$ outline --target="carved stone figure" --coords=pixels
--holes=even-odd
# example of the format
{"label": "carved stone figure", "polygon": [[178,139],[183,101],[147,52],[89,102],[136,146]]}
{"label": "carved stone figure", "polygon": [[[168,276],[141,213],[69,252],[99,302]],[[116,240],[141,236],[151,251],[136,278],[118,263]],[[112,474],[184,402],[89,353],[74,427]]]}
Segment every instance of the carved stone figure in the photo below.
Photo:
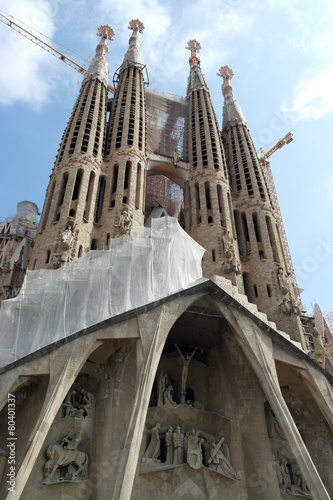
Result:
{"label": "carved stone figure", "polygon": [[313,340],[314,346],[314,352],[315,360],[320,366],[325,367],[325,362],[326,354],[321,335],[317,328],[314,327],[312,331]]}
{"label": "carved stone figure", "polygon": [[164,395],[163,393],[164,399],[164,404],[167,405],[177,406],[177,403],[174,402],[172,394],[173,388],[170,384],[164,391]]}
{"label": "carved stone figure", "polygon": [[201,445],[204,440],[203,438],[199,438],[199,431],[192,429],[190,434],[188,438],[187,451],[187,463],[194,469],[198,469],[202,467],[202,461],[203,459]]}
{"label": "carved stone figure", "polygon": [[61,239],[61,248],[66,251],[69,250],[70,247],[72,243],[74,236],[74,234],[71,227],[69,226],[62,232]]}
{"label": "carved stone figure", "polygon": [[301,474],[300,470],[297,470],[295,473],[296,479],[296,483],[294,487],[294,492],[303,496],[311,497],[311,494]]}
{"label": "carved stone figure", "polygon": [[[44,468],[45,472],[45,478],[43,482],[46,484],[56,481],[67,480],[76,481],[80,479],[86,479],[87,475],[89,459],[87,453],[77,450],[82,438],[81,431],[77,431],[71,439],[68,435],[73,431],[73,426],[67,436],[63,439],[61,444],[55,443],[51,444],[47,449],[46,454],[49,459],[45,464]],[[55,478],[58,469],[64,469],[64,474]]]}
{"label": "carved stone figure", "polygon": [[271,408],[268,408],[267,412],[266,413],[266,420],[269,437],[278,439],[285,440],[285,438],[282,430],[279,423],[276,418]]}
{"label": "carved stone figure", "polygon": [[163,406],[164,401],[163,396],[164,398],[164,392],[167,386],[168,382],[168,375],[163,371],[161,371],[158,377],[157,384],[157,406]]}
{"label": "carved stone figure", "polygon": [[152,460],[157,460],[161,453],[161,445],[159,433],[160,428],[161,424],[160,423],[156,423],[155,428],[154,426],[151,430],[151,439],[143,458],[154,459]]}
{"label": "carved stone figure", "polygon": [[95,406],[95,399],[93,395],[84,389],[78,389],[76,390],[71,390],[67,395],[62,405],[65,411],[64,417],[81,418],[92,418],[93,410]]}
{"label": "carved stone figure", "polygon": [[175,167],[176,165],[177,167],[179,160],[179,155],[176,147],[173,153],[172,158],[171,160]]}
{"label": "carved stone figure", "polygon": [[174,455],[173,440],[173,430],[172,426],[170,426],[167,431],[165,437],[166,453],[166,457],[165,464],[170,466],[173,462]]}
{"label": "carved stone figure", "polygon": [[132,223],[132,219],[127,210],[125,209],[124,209],[119,218],[119,222],[118,226],[120,229],[120,234],[128,234],[131,228]]}
{"label": "carved stone figure", "polygon": [[292,493],[292,487],[289,467],[288,466],[288,462],[286,458],[282,457],[283,458],[277,458],[276,456],[275,461],[276,467],[279,484],[280,491],[283,493]]}
{"label": "carved stone figure", "polygon": [[198,347],[195,347],[191,355],[187,354],[186,352],[184,356],[176,343],[175,346],[182,360],[183,364],[181,380],[181,403],[185,405],[186,399],[186,384],[188,373],[188,369],[190,362],[192,359],[195,353],[198,349]]}
{"label": "carved stone figure", "polygon": [[179,465],[183,463],[184,463],[183,451],[184,439],[184,435],[181,433],[179,425],[177,425],[173,435],[174,454],[173,465]]}
{"label": "carved stone figure", "polygon": [[288,285],[286,280],[284,276],[284,271],[282,267],[281,266],[278,270],[278,279],[279,285],[281,290],[284,295],[288,293]]}
{"label": "carved stone figure", "polygon": [[217,445],[213,440],[211,446],[211,452],[210,457],[208,460],[208,467],[224,475],[233,479],[237,479],[237,474],[231,465],[228,459],[222,451],[221,448],[224,442],[224,438],[221,438]]}

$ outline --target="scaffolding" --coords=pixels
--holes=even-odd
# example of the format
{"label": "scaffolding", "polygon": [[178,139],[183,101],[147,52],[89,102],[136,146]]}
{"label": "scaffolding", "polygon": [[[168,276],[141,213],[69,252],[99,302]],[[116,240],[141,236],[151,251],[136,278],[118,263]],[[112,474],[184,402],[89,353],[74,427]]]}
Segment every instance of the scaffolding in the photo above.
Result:
{"label": "scaffolding", "polygon": [[186,99],[162,92],[151,89],[146,89],[146,103],[147,109],[146,113],[147,119],[147,147],[152,152],[166,157],[171,158],[176,148],[180,159],[184,161],[188,161],[188,136],[187,132],[188,116],[188,102]]}

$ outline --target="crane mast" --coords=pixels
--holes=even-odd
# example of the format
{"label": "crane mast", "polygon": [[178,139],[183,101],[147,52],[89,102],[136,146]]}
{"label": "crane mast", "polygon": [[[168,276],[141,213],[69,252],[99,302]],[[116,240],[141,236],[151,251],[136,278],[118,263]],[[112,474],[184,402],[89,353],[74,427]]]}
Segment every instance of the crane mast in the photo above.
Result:
{"label": "crane mast", "polygon": [[275,144],[266,154],[261,147],[260,150],[261,155],[259,160],[273,206],[275,209],[275,215],[280,231],[287,264],[289,273],[292,281],[295,297],[298,301],[301,307],[303,309],[300,294],[302,290],[299,288],[291,256],[290,250],[284,225],[280,207],[274,181],[270,163],[267,159],[274,153],[285,145],[293,141],[293,134],[289,132],[289,133]]}
{"label": "crane mast", "polygon": [[[60,60],[80,73],[84,76],[87,70],[71,59],[64,54],[59,51],[54,47],[48,44],[27,30],[4,15],[0,12],[0,21],[18,33],[34,43],[48,52]],[[114,86],[108,85],[109,92],[114,93]]]}

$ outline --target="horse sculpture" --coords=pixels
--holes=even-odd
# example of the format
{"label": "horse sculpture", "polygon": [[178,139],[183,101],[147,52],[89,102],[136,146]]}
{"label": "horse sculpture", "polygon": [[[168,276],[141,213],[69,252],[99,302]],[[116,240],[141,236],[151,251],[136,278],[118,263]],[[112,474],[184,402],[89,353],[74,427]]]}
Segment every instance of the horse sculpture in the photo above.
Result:
{"label": "horse sculpture", "polygon": [[73,481],[77,480],[80,473],[83,472],[86,477],[89,460],[88,455],[84,452],[78,450],[77,448],[79,441],[78,437],[74,436],[72,440],[64,439],[61,445],[57,443],[52,444],[51,443],[47,449],[46,454],[49,459],[45,465],[46,476],[44,482],[49,484],[52,480],[57,469],[67,467],[67,470],[63,480],[69,480]]}

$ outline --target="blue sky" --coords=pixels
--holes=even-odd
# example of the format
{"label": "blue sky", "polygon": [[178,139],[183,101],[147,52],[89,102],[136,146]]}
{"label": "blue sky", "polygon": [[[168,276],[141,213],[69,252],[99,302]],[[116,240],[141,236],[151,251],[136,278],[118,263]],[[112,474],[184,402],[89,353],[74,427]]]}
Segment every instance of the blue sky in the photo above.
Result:
{"label": "blue sky", "polygon": [[[333,1],[312,2],[308,0],[210,0],[208,9],[206,0],[189,1],[133,0],[112,1],[108,0],[0,0],[0,9],[88,59],[93,58],[98,40],[96,32],[99,25],[107,23],[115,30],[115,39],[110,43],[109,64],[110,80],[122,61],[130,33],[127,27],[131,19],[139,18],[146,26],[141,38],[142,59],[147,66],[151,88],[185,96],[189,52],[184,49],[189,39],[195,38],[202,44],[201,65],[210,89],[217,117],[221,123],[223,101],[221,91],[222,81],[216,74],[220,66],[228,64],[235,73],[232,84],[247,121],[257,151],[261,146],[267,151],[290,130],[294,135],[294,141],[271,156],[271,165],[299,286],[303,288],[302,301],[311,313],[311,303],[318,302],[323,311],[333,311],[331,283],[333,276],[333,176],[331,147],[333,132]],[[34,202],[42,209],[47,184],[61,138],[79,90],[79,74],[9,28],[0,24],[0,76],[1,178],[0,217],[15,215],[17,202],[27,199]],[[85,62],[78,59],[79,64],[86,66]]]}

